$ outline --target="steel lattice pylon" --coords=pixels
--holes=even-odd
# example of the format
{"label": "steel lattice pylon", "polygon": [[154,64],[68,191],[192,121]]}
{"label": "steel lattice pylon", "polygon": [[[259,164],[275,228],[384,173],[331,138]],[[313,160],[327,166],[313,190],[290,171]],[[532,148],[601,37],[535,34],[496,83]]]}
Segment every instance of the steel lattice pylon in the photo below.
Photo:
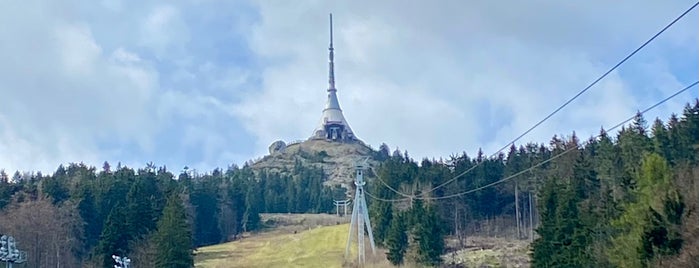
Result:
{"label": "steel lattice pylon", "polygon": [[346,249],[345,256],[349,256],[353,233],[356,232],[357,236],[358,252],[358,264],[361,265],[365,262],[365,249],[364,242],[365,228],[369,238],[373,255],[375,252],[375,244],[369,216],[364,194],[363,187],[366,183],[363,178],[364,163],[356,165],[356,176],[355,181],[356,189],[353,208]]}

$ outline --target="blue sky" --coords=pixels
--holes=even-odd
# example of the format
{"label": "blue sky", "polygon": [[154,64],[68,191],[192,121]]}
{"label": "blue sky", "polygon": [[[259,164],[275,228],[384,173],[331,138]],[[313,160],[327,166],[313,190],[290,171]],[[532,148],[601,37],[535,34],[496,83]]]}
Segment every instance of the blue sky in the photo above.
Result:
{"label": "blue sky", "polygon": [[[382,142],[409,152],[413,158],[438,158],[465,151],[473,155],[481,146],[487,154],[494,152],[560,105],[694,3],[690,1],[535,1],[531,2],[413,1],[226,1],[204,0],[178,1],[27,1],[0,2],[0,169],[51,172],[60,164],[79,162],[100,166],[103,161],[141,167],[150,162],[178,171],[185,166],[205,171],[262,157],[274,140],[292,141],[308,138],[320,117],[326,96],[327,74],[328,13],[334,12],[338,96],[347,120],[360,139],[377,148]],[[695,10],[620,68],[522,141],[546,142],[555,134],[567,135],[574,131],[584,138],[597,133],[601,126],[611,126],[695,80],[699,71],[696,45],[699,41]],[[651,113],[664,119],[697,96],[697,88]]]}

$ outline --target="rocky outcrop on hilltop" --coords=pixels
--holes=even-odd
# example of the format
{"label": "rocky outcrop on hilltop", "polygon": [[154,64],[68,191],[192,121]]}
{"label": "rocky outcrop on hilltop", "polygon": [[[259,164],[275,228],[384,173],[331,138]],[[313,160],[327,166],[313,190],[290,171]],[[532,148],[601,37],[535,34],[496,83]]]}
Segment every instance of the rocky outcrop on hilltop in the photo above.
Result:
{"label": "rocky outcrop on hilltop", "polygon": [[[346,143],[336,142],[331,142],[324,140],[309,140],[305,141],[286,144],[275,142],[270,148],[270,154],[252,164],[253,170],[264,170],[268,172],[272,172],[281,173],[287,170],[291,170],[298,161],[305,166],[312,166],[321,168],[328,177],[324,183],[327,185],[340,185],[347,188],[354,178],[354,170],[357,163],[366,160],[370,167],[376,166],[377,162],[375,159],[376,154],[374,150],[361,142]],[[365,174],[372,174],[372,170],[368,170]]]}

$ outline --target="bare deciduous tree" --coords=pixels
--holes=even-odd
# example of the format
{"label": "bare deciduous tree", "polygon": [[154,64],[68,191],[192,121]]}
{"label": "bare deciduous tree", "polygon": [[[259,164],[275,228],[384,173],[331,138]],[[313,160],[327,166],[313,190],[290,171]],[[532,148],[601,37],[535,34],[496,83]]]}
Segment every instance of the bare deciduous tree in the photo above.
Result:
{"label": "bare deciduous tree", "polygon": [[78,252],[82,234],[82,220],[77,212],[75,205],[70,202],[65,202],[59,207],[53,205],[50,199],[40,198],[40,199],[17,203],[13,203],[0,212],[0,233],[14,236],[18,242],[18,248],[28,253],[27,267],[80,267],[80,261],[74,254]]}

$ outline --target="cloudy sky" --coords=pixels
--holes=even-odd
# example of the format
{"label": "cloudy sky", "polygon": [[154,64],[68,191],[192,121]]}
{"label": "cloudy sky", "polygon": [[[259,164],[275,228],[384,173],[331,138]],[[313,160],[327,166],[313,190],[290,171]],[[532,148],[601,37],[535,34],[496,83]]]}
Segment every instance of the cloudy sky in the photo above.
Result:
{"label": "cloudy sky", "polygon": [[[264,156],[268,145],[276,140],[290,141],[309,138],[319,118],[326,98],[327,73],[328,13],[334,13],[337,85],[340,104],[350,125],[360,138],[376,148],[383,142],[406,151],[414,158],[438,158],[465,151],[473,155],[481,147],[490,154],[513,139],[595,79],[693,4],[693,0],[661,1],[493,1],[225,1],[202,0],[180,1],[60,1],[10,0],[0,2],[0,169],[48,172],[65,163],[82,162],[99,167],[105,161],[139,167],[150,161],[177,171],[186,166],[204,171]],[[631,60],[522,141],[547,142],[555,134],[569,134],[574,130],[584,138],[598,132],[600,127],[613,125],[697,79],[698,11],[693,11]],[[651,117],[667,118],[671,112],[681,112],[683,104],[698,96],[696,87],[655,111]]]}

